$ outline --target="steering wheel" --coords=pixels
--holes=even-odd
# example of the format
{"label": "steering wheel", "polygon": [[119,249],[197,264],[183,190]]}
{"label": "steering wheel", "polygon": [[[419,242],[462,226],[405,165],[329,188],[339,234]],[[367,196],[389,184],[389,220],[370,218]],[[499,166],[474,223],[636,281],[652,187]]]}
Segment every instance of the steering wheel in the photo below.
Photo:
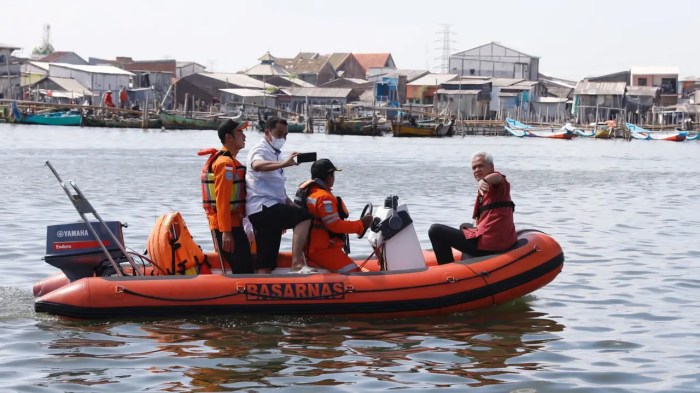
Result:
{"label": "steering wheel", "polygon": [[[369,203],[364,206],[360,218],[362,218],[369,215],[372,215],[373,211],[373,204]],[[366,227],[365,228],[360,234],[356,235],[358,239],[362,239],[371,225]]]}

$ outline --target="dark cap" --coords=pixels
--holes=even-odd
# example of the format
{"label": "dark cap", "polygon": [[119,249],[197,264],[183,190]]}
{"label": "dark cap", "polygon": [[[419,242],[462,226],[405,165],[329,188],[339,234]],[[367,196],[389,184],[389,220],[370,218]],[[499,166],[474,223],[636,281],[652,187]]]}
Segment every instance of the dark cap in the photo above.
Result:
{"label": "dark cap", "polygon": [[218,130],[218,134],[219,138],[223,141],[226,134],[228,134],[235,130],[239,129],[243,130],[247,125],[247,121],[241,124],[231,119],[227,119],[219,123]]}
{"label": "dark cap", "polygon": [[328,159],[320,159],[314,162],[311,166],[311,178],[317,178],[324,179],[330,174],[336,171],[343,171],[340,169],[335,167],[332,162]]}

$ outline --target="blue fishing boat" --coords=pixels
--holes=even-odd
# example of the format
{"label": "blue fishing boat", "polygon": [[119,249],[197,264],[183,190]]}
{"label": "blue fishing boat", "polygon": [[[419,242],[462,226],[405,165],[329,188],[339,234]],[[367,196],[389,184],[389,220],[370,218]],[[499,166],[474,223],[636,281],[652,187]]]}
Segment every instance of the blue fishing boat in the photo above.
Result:
{"label": "blue fishing boat", "polygon": [[54,112],[38,114],[32,114],[24,115],[16,122],[24,124],[51,125],[54,126],[81,126],[82,115],[77,111],[61,111],[59,112]]}

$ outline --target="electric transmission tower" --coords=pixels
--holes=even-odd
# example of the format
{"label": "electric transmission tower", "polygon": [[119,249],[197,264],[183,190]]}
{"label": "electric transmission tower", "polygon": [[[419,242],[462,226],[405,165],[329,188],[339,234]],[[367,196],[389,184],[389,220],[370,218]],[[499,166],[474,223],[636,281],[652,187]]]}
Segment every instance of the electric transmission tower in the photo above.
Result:
{"label": "electric transmission tower", "polygon": [[451,32],[451,24],[441,24],[441,30],[437,34],[442,37],[434,42],[442,43],[440,49],[439,47],[440,56],[434,59],[439,61],[440,67],[439,72],[444,74],[449,72],[449,61],[451,53],[451,45],[456,42],[452,37],[455,33]]}

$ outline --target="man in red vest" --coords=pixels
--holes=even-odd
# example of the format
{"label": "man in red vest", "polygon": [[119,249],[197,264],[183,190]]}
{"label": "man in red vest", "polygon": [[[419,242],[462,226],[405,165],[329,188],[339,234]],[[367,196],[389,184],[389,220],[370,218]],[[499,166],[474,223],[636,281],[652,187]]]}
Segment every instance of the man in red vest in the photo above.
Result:
{"label": "man in red vest", "polygon": [[474,177],[478,184],[477,194],[472,217],[476,222],[476,228],[454,228],[439,224],[433,224],[428,231],[438,264],[454,262],[452,247],[471,256],[480,256],[506,250],[514,246],[517,241],[517,236],[513,220],[514,205],[510,195],[510,185],[505,176],[495,170],[492,156],[484,151],[473,154],[471,164]]}

